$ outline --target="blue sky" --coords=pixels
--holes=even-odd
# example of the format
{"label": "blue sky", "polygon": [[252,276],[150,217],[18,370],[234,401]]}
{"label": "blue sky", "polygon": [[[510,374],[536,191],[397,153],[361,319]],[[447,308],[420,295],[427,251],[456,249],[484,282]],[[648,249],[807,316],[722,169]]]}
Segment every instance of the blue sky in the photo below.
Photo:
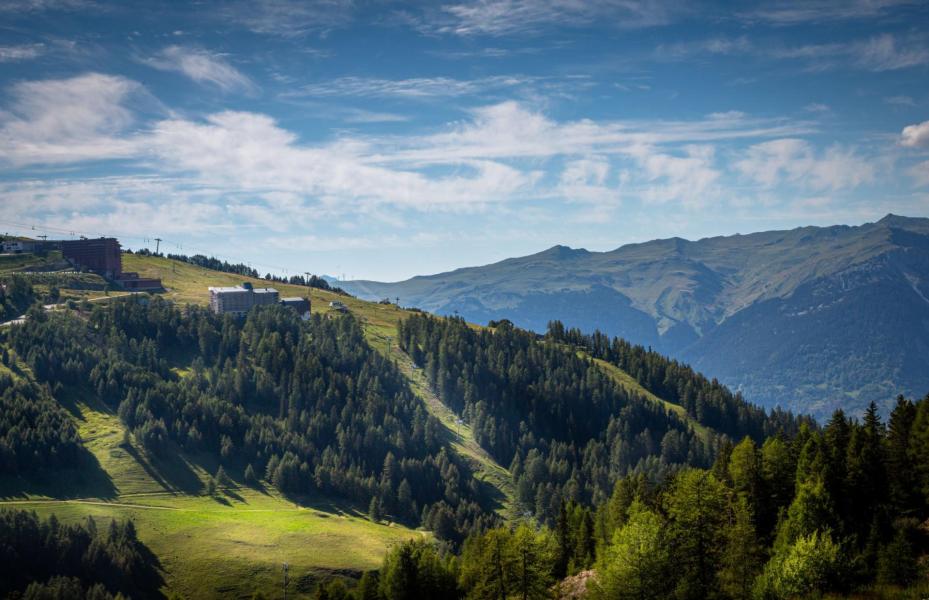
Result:
{"label": "blue sky", "polygon": [[83,0],[0,0],[0,233],[115,235],[135,249],[161,236],[163,251],[214,254],[279,274],[322,273],[388,281],[536,252],[559,243],[598,251],[659,237],[696,238],[812,224],[863,223],[890,213],[929,217],[929,4],[920,1],[870,0],[698,4],[673,0],[459,0],[452,3],[331,0],[284,0],[112,3]]}

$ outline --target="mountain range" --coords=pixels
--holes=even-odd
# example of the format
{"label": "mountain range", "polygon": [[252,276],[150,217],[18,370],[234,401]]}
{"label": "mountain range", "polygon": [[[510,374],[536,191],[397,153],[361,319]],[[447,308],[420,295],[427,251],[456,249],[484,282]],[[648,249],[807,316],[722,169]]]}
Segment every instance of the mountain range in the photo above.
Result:
{"label": "mountain range", "polygon": [[588,332],[596,329],[666,353],[742,392],[747,399],[768,406],[779,406],[825,418],[837,407],[857,415],[872,400],[887,410],[899,393],[922,396],[929,390],[929,219],[888,215],[879,221],[858,226],[809,227],[693,240],[674,238],[624,245],[612,251],[596,252],[557,246],[533,255],[391,283],[358,280],[339,282],[340,287],[362,299],[399,298],[402,304],[479,323],[505,318],[522,327],[543,333],[553,318]]}

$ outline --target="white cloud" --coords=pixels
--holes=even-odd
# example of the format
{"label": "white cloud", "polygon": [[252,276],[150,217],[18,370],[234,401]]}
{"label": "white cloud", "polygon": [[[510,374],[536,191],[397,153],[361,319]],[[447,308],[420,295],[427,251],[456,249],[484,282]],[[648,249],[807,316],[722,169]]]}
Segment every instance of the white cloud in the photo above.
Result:
{"label": "white cloud", "polygon": [[775,58],[806,61],[808,70],[815,71],[848,68],[854,68],[877,72],[890,71],[920,66],[929,64],[929,51],[923,38],[911,36],[903,39],[890,33],[886,33],[863,40],[843,43],[815,44],[758,51]]}
{"label": "white cloud", "polygon": [[884,34],[870,39],[854,46],[853,52],[860,66],[871,71],[888,71],[929,64],[929,48],[920,42],[902,42],[892,34]]}
{"label": "white cloud", "polygon": [[467,119],[426,134],[366,136],[346,134],[329,142],[307,144],[267,115],[237,111],[218,112],[201,119],[167,118],[138,129],[126,99],[144,91],[139,84],[118,77],[90,74],[75,79],[22,83],[13,88],[15,103],[0,119],[0,157],[15,165],[76,162],[83,160],[129,158],[134,166],[153,170],[175,183],[177,196],[224,204],[222,217],[255,223],[300,223],[306,214],[374,213],[389,207],[412,210],[472,211],[528,200],[575,201],[605,210],[619,206],[620,195],[657,203],[678,202],[697,207],[719,198],[720,181],[726,170],[717,164],[717,146],[779,138],[750,147],[737,170],[764,187],[783,181],[819,189],[852,187],[873,177],[873,168],[852,152],[837,146],[821,152],[795,137],[814,130],[808,123],[753,118],[739,111],[714,113],[693,121],[591,120],[559,121],[515,101],[502,102],[473,110]]}
{"label": "white cloud", "polygon": [[91,0],[3,0],[0,4],[0,12],[12,12],[17,13],[59,10],[64,10],[64,11],[91,8],[99,9],[101,5]]}
{"label": "white cloud", "polygon": [[297,145],[295,135],[282,129],[269,117],[252,113],[224,112],[210,116],[205,123],[171,119],[158,124],[150,141],[151,148],[160,161],[170,169],[197,175],[210,184],[228,185],[240,190],[293,192],[348,207],[362,203],[385,203],[419,209],[442,208],[456,210],[506,200],[533,183],[536,176],[503,164],[486,160],[462,161],[467,173],[431,177],[419,172],[388,168],[371,164],[369,158],[361,153],[367,149],[366,144],[350,141],[317,147]]}
{"label": "white cloud", "polygon": [[227,62],[219,55],[199,49],[189,48],[174,45],[165,48],[157,56],[144,60],[145,64],[161,70],[179,72],[197,83],[214,85],[224,91],[239,91],[250,92],[255,90],[256,86],[249,78]]}
{"label": "white cloud", "polygon": [[904,95],[899,95],[895,96],[887,97],[883,98],[883,100],[887,104],[899,106],[907,106],[916,107],[916,102],[912,97]]}
{"label": "white cloud", "polygon": [[407,140],[402,144],[390,139],[392,152],[378,157],[385,162],[400,161],[416,164],[446,164],[464,160],[487,158],[541,158],[559,156],[583,156],[594,154],[639,157],[646,149],[661,145],[679,145],[751,138],[764,138],[807,133],[813,130],[809,123],[754,119],[736,111],[713,114],[702,120],[692,121],[594,121],[585,119],[574,121],[558,122],[515,101],[507,101],[473,110],[471,120],[457,124],[449,131]]}
{"label": "white cloud", "polygon": [[774,0],[776,1],[762,3],[754,10],[741,13],[742,18],[749,21],[761,21],[779,25],[793,25],[834,21],[862,19],[870,19],[883,16],[896,9],[908,6],[918,6],[918,0]]}
{"label": "white cloud", "polygon": [[643,199],[649,202],[665,203],[672,201],[679,201],[684,203],[698,205],[707,203],[709,194],[722,173],[714,167],[714,150],[712,146],[702,145],[690,145],[685,147],[682,156],[665,153],[649,154],[639,159],[648,177],[650,185],[646,186],[641,192]]}
{"label": "white cloud", "polygon": [[137,145],[133,137],[124,135],[135,120],[126,103],[131,96],[142,92],[141,85],[121,77],[91,73],[67,79],[26,82],[17,83],[12,89],[13,103],[9,113],[0,113],[0,158],[15,165],[68,163],[80,161],[129,157],[136,153]]}
{"label": "white cloud", "polygon": [[808,112],[821,113],[830,112],[831,109],[828,105],[814,102],[809,104],[804,107],[804,110]]}
{"label": "white cloud", "polygon": [[755,182],[769,188],[785,183],[790,185],[806,187],[815,190],[835,190],[855,187],[875,180],[875,167],[871,162],[857,155],[851,150],[835,145],[828,148],[818,155],[810,143],[800,139],[785,138],[760,143],[746,148],[743,158],[733,163],[734,169]]}
{"label": "white cloud", "polygon": [[39,43],[35,44],[29,44],[10,46],[0,46],[0,63],[11,62],[15,62],[34,59],[40,56],[45,52],[45,48],[44,44]]}
{"label": "white cloud", "polygon": [[684,12],[685,4],[672,0],[550,0],[543,2],[536,0],[471,0],[442,6],[426,13],[423,17],[413,20],[420,28],[431,32],[469,36],[505,36],[537,32],[549,26],[572,27],[588,25],[592,23],[607,23],[620,28],[640,28],[669,24],[679,13]]}
{"label": "white cloud", "polygon": [[[606,206],[618,204],[618,190],[606,184],[611,168],[608,157],[593,155],[567,162],[561,174],[557,191],[559,195],[569,201],[574,201]],[[603,216],[599,212],[596,216]]]}
{"label": "white cloud", "polygon": [[664,60],[684,60],[695,55],[720,55],[743,54],[753,51],[754,47],[746,35],[734,38],[718,37],[692,42],[682,42],[659,45],[655,53],[657,59]]}
{"label": "white cloud", "polygon": [[904,127],[901,134],[900,145],[907,147],[929,147],[929,120]]}
{"label": "white cloud", "polygon": [[519,88],[531,83],[534,79],[520,76],[494,76],[469,80],[464,80],[444,77],[397,79],[397,80],[361,77],[344,77],[328,81],[303,86],[298,90],[285,93],[282,97],[331,97],[348,96],[371,97],[395,97],[408,99],[464,96],[496,90],[512,89]]}
{"label": "white cloud", "polygon": [[257,33],[287,37],[295,37],[313,33],[324,33],[329,30],[346,25],[353,19],[355,0],[237,0],[225,3],[219,14],[221,18],[240,25]]}

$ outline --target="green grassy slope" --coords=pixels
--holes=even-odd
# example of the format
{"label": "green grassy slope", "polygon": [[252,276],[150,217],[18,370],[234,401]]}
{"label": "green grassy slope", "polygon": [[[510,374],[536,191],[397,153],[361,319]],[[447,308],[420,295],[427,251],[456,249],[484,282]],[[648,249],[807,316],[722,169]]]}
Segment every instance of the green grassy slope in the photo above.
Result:
{"label": "green grassy slope", "polygon": [[594,363],[627,391],[637,395],[640,395],[674,413],[683,421],[689,424],[704,441],[709,441],[711,437],[711,430],[688,415],[684,407],[661,398],[645,388],[630,375],[615,365],[601,359],[593,359]]}
{"label": "green grassy slope", "polygon": [[63,522],[77,522],[89,516],[100,519],[133,518],[141,539],[156,554],[163,568],[167,591],[191,598],[247,597],[259,589],[267,595],[279,588],[281,563],[290,563],[290,593],[297,597],[312,590],[315,580],[335,574],[351,574],[378,567],[386,548],[401,540],[428,534],[392,524],[374,523],[358,511],[322,498],[309,498],[296,505],[269,487],[254,489],[231,480],[215,498],[206,495],[206,483],[216,464],[207,457],[189,457],[179,454],[165,461],[152,457],[133,441],[124,446],[124,429],[117,416],[95,402],[81,399],[64,403],[74,417],[85,445],[100,467],[97,476],[92,468],[80,473],[56,474],[53,480],[38,478],[27,481],[0,480],[0,507],[34,510],[44,517],[54,513]]}

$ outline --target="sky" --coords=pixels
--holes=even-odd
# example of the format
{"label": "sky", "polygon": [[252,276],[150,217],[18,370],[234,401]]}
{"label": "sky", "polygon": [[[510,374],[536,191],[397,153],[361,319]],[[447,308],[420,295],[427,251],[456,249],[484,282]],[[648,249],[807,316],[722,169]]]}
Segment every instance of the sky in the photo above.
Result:
{"label": "sky", "polygon": [[130,248],[153,247],[159,237],[162,252],[213,255],[281,276],[309,272],[357,279],[396,280],[538,252],[557,244],[603,251],[633,242],[677,236],[689,239],[809,225],[862,224],[886,215],[929,216],[929,5],[919,0],[828,0],[710,3],[659,0],[456,0],[448,3],[345,0],[277,0],[111,3],[92,0],[0,0],[0,233],[61,237],[111,235]]}

